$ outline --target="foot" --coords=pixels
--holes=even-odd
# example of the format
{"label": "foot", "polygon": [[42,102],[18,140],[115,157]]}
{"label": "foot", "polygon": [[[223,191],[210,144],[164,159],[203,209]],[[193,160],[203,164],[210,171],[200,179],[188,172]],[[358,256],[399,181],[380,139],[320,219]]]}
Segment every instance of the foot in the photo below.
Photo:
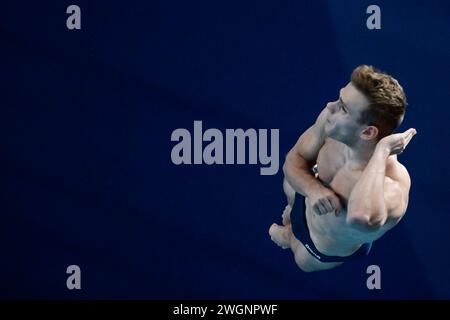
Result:
{"label": "foot", "polygon": [[280,226],[274,223],[275,224],[272,224],[269,230],[269,234],[271,237],[272,241],[273,241],[279,246],[284,249],[286,249],[290,248],[290,241],[291,233],[288,227],[282,226]]}

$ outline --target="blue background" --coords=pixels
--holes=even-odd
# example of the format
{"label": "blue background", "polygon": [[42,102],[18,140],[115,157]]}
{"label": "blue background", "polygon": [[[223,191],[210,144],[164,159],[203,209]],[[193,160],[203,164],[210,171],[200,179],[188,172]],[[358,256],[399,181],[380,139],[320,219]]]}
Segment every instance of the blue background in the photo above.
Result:
{"label": "blue background", "polygon": [[[448,149],[449,134],[450,8],[448,1],[376,1],[381,8],[382,30],[366,29],[366,9],[371,1],[227,1],[9,1],[1,3],[0,18],[1,143],[0,260],[0,297],[11,299],[420,299],[450,299],[450,293]],[[403,86],[410,102],[401,131],[413,126],[419,132],[399,159],[408,169],[413,182],[408,213],[397,227],[375,242],[370,257],[326,272],[302,273],[295,264],[292,254],[277,247],[266,233],[272,222],[280,222],[285,200],[282,188],[282,170],[273,176],[260,176],[259,165],[174,166],[170,159],[172,131],[179,127],[193,131],[193,120],[203,120],[203,128],[280,128],[280,167],[288,150],[311,124],[328,101],[335,99],[354,67],[365,62],[393,74]],[[75,3],[81,7],[82,30],[70,32],[66,27],[66,6]],[[82,291],[66,289],[66,266],[78,264],[82,271]],[[382,290],[366,289],[366,267],[372,264],[380,265]]]}

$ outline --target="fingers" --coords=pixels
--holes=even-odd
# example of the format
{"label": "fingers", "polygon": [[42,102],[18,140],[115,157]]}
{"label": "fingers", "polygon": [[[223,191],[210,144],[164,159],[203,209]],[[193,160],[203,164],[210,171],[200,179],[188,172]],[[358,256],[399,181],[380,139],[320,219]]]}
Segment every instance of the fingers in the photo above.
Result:
{"label": "fingers", "polygon": [[412,136],[408,136],[410,137],[406,138],[404,142],[403,149],[405,149],[407,145],[408,145],[412,138]]}
{"label": "fingers", "polygon": [[414,135],[418,133],[417,132],[416,129],[412,128],[403,133],[402,138],[403,136],[403,143],[402,150],[398,153],[402,153],[411,140]]}
{"label": "fingers", "polygon": [[417,133],[416,129],[415,128],[411,128],[409,129],[403,132],[405,133],[402,134],[408,134],[415,133],[413,134]]}
{"label": "fingers", "polygon": [[313,207],[315,212],[320,215],[323,215],[327,213],[327,210],[326,209],[321,202],[317,202]]}
{"label": "fingers", "polygon": [[334,207],[330,199],[328,198],[324,198],[326,199],[322,199],[324,200],[322,201],[327,213],[330,212],[334,211]]}
{"label": "fingers", "polygon": [[332,212],[336,214],[336,215],[341,211],[341,207],[339,199],[336,197],[330,197],[328,198],[320,199],[313,207],[314,210],[317,214],[322,215]]}
{"label": "fingers", "polygon": [[417,130],[415,128],[411,128],[407,131],[410,131],[412,134],[413,135],[417,134]]}
{"label": "fingers", "polygon": [[310,204],[312,209],[316,214],[320,215],[324,215],[329,213],[333,213],[337,215],[341,210],[341,204],[339,198],[335,192],[327,188],[323,188],[325,189],[321,189],[319,193],[313,195],[310,200]]}
{"label": "fingers", "polygon": [[416,133],[417,135],[417,133],[416,129],[412,128],[410,129],[409,129],[403,133],[403,138],[408,139],[410,140]]}
{"label": "fingers", "polygon": [[417,134],[417,131],[414,129],[410,129],[407,137],[406,140],[407,138],[407,143],[405,144],[409,143],[409,142],[412,138],[413,136]]}
{"label": "fingers", "polygon": [[336,195],[336,197],[333,197],[332,200],[334,211],[334,212],[336,216],[339,215],[340,212],[342,208],[341,209],[341,204],[339,199]]}

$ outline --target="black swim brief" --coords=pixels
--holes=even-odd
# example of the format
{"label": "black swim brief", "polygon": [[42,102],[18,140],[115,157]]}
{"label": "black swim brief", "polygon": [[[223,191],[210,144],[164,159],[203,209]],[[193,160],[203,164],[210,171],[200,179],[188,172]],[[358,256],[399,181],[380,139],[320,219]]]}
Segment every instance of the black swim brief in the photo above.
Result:
{"label": "black swim brief", "polygon": [[371,248],[372,243],[366,243],[362,244],[358,250],[352,254],[348,256],[343,257],[339,256],[331,256],[325,255],[318,251],[313,242],[310,236],[309,230],[307,224],[306,215],[305,198],[300,194],[296,192],[295,198],[295,202],[290,215],[293,233],[298,240],[303,243],[303,244],[310,254],[314,256],[318,260],[322,262],[344,262],[357,259],[363,258],[368,255]]}

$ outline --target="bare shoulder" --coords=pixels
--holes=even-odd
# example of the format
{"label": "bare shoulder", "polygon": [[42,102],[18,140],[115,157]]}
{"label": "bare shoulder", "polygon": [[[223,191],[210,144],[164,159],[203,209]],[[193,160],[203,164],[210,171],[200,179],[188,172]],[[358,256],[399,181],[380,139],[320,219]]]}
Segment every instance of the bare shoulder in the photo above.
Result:
{"label": "bare shoulder", "polygon": [[318,154],[325,142],[324,127],[326,120],[326,108],[319,114],[314,124],[303,133],[299,138],[296,144],[291,151],[299,155],[311,165],[314,165],[317,159]]}
{"label": "bare shoulder", "polygon": [[387,180],[391,180],[397,182],[404,187],[405,187],[409,190],[411,183],[410,177],[409,173],[407,169],[403,164],[398,161],[397,156],[390,156],[387,162],[386,169],[386,176]]}
{"label": "bare shoulder", "polygon": [[396,156],[392,156],[388,161],[386,168],[385,188],[385,199],[387,207],[389,219],[398,220],[405,214],[408,206],[409,198],[409,193],[411,185],[411,181],[409,173],[405,166],[398,161]]}

